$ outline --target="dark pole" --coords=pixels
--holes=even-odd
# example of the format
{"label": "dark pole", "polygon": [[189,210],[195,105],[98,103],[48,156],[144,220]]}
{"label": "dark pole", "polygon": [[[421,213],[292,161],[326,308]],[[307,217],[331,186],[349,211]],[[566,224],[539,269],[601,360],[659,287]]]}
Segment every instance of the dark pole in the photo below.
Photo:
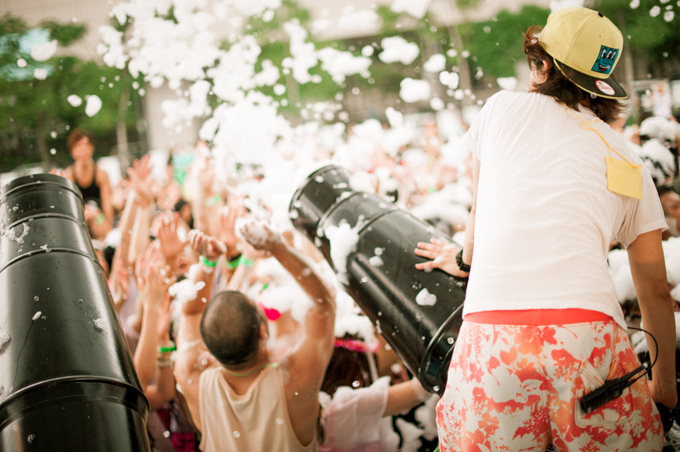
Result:
{"label": "dark pole", "polygon": [[16,179],[5,186],[0,193],[0,451],[150,451],[146,427],[148,403],[142,391],[122,329],[115,310],[103,271],[98,262],[84,224],[82,199],[77,187],[67,179],[52,174],[40,174]]}

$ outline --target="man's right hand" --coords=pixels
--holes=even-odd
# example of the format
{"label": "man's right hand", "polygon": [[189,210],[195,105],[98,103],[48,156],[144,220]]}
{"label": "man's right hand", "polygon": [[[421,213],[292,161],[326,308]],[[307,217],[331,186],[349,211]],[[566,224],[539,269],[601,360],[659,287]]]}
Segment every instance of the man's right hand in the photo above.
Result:
{"label": "man's right hand", "polygon": [[270,225],[260,220],[252,218],[246,218],[240,225],[239,232],[250,245],[257,250],[265,251],[270,253],[275,251],[275,249],[283,244],[283,237],[277,232],[272,229]]}

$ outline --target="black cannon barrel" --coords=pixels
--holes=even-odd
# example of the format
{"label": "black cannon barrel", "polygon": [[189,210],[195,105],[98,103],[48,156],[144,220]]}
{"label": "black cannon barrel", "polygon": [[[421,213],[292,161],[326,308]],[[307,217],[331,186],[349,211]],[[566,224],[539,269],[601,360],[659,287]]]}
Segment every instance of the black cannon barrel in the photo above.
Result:
{"label": "black cannon barrel", "polygon": [[[448,368],[454,344],[462,322],[462,311],[465,294],[465,282],[438,270],[427,272],[416,270],[415,265],[426,260],[414,254],[418,242],[426,242],[434,237],[449,241],[451,240],[432,226],[376,195],[352,191],[350,187],[339,190],[335,175],[341,175],[349,181],[347,170],[331,164],[310,175],[291,200],[289,211],[294,226],[314,242],[337,273],[341,275],[345,288],[400,357],[411,373],[417,376],[427,390],[441,394],[445,388]],[[347,255],[346,268],[338,268],[332,257],[331,242],[326,233],[328,227],[338,227],[345,223],[358,233],[358,243]]]}
{"label": "black cannon barrel", "polygon": [[344,193],[351,194],[349,170],[338,166],[331,165],[320,168],[307,177],[307,181],[302,188],[297,190],[291,202],[289,213],[294,221],[295,226],[309,237],[314,237],[316,233],[318,224],[322,217],[337,201]]}
{"label": "black cannon barrel", "polygon": [[84,223],[82,198],[76,185],[61,176],[41,174],[14,179],[0,193],[0,450],[73,451],[150,451],[146,427],[148,403],[142,391],[122,329],[112,301],[104,273],[97,260]]}

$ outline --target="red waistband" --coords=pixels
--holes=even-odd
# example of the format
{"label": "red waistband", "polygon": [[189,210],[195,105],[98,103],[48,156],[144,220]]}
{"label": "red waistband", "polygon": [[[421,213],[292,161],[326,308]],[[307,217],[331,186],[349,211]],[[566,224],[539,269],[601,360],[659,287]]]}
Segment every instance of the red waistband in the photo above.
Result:
{"label": "red waistband", "polygon": [[601,312],[591,310],[575,308],[569,308],[567,309],[546,309],[524,310],[504,310],[476,312],[465,315],[464,320],[474,323],[485,324],[524,325],[534,326],[543,325],[560,325],[609,321],[613,321],[612,317]]}

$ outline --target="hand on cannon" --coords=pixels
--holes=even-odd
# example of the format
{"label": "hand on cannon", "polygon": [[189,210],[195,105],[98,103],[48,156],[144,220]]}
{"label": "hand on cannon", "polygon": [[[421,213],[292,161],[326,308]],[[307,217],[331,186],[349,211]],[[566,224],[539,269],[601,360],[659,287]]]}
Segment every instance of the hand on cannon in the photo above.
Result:
{"label": "hand on cannon", "polygon": [[430,261],[416,264],[416,268],[420,270],[430,271],[436,268],[440,269],[454,276],[464,278],[468,277],[469,273],[461,270],[456,261],[456,255],[460,252],[461,248],[455,245],[436,238],[432,238],[429,243],[425,242],[419,242],[415,251],[416,255],[431,259]]}

